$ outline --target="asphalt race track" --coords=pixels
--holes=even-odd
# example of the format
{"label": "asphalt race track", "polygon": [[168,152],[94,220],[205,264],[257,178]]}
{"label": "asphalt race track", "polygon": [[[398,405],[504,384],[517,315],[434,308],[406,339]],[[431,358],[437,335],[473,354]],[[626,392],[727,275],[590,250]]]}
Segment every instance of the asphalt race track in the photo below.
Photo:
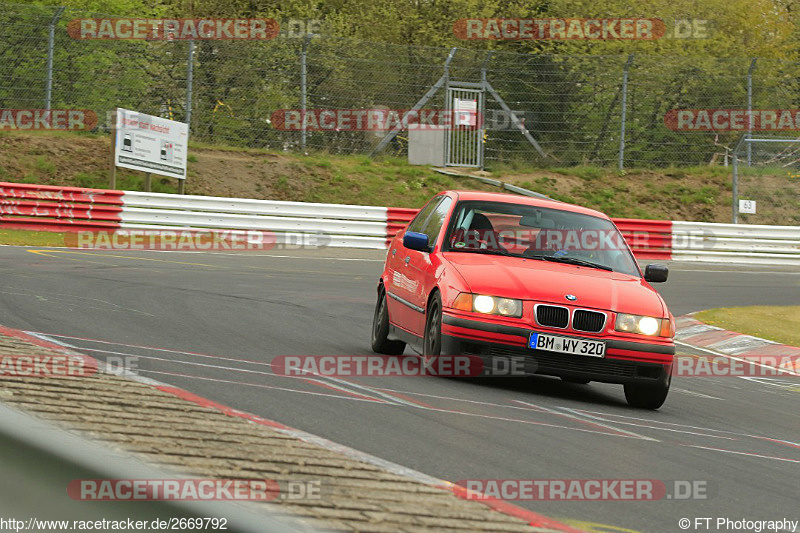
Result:
{"label": "asphalt race track", "polygon": [[[301,379],[273,375],[268,364],[277,355],[368,354],[376,282],[384,253],[337,250],[223,254],[94,251],[0,247],[0,325],[41,333],[100,359],[136,355],[140,374],[175,385],[230,406],[267,417],[446,480],[485,479],[658,479],[671,488],[674,480],[706,482],[708,499],[646,502],[515,502],[557,519],[651,532],[679,531],[678,519],[704,517],[758,520],[797,519],[800,470],[800,385],[795,378],[677,377],[665,406],[655,413],[628,408],[620,385],[573,385],[548,377],[473,380],[414,378]],[[728,305],[800,303],[800,272],[763,267],[747,270],[710,266],[673,265],[669,283],[658,286],[676,316],[705,308]],[[679,354],[699,353],[679,346]]]}

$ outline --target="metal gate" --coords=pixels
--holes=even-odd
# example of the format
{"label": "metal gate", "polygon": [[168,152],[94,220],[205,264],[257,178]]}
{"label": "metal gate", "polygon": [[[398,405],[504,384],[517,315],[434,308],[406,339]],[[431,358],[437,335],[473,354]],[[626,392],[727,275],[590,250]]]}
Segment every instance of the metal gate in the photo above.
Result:
{"label": "metal gate", "polygon": [[447,109],[451,111],[452,125],[446,129],[445,148],[445,161],[447,166],[483,168],[483,123],[484,95],[483,90],[448,87],[447,92]]}

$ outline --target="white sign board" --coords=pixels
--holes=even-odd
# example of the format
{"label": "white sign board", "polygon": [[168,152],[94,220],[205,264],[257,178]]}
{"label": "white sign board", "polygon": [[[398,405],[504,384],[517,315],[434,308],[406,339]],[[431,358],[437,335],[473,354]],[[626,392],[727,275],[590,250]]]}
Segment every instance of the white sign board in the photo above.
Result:
{"label": "white sign board", "polygon": [[756,201],[752,200],[739,200],[739,213],[746,214],[756,214]]}
{"label": "white sign board", "polygon": [[117,166],[181,179],[185,179],[186,175],[188,140],[188,125],[184,123],[144,114],[129,110],[118,108],[116,120],[116,145],[114,159]]}
{"label": "white sign board", "polygon": [[455,117],[455,126],[476,126],[477,122],[477,100],[465,100],[456,98],[454,101],[455,107],[454,111]]}

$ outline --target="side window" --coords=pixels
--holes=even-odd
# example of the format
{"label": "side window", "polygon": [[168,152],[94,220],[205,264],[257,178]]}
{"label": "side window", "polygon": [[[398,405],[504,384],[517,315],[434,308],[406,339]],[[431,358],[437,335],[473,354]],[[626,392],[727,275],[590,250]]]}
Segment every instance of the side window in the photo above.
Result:
{"label": "side window", "polygon": [[445,197],[445,199],[438,205],[429,218],[422,233],[429,235],[429,243],[431,247],[434,245],[441,230],[445,219],[452,203],[452,199],[449,197]]}
{"label": "side window", "polygon": [[[423,232],[423,227],[430,214],[441,201],[442,197],[435,197],[425,206],[421,209],[415,217],[409,224],[406,229],[406,231],[419,232],[417,233]],[[432,240],[428,241],[432,243]]]}

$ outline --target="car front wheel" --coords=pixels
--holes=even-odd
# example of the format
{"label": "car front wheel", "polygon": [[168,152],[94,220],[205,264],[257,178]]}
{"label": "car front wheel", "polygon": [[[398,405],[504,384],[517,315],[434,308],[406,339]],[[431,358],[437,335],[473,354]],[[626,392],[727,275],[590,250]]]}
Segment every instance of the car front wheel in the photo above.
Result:
{"label": "car front wheel", "polygon": [[662,383],[652,385],[650,384],[642,384],[630,383],[624,385],[625,396],[628,403],[631,407],[654,410],[660,408],[665,401],[669,391],[671,378],[668,378],[666,384]]}
{"label": "car front wheel", "polygon": [[441,335],[442,313],[442,303],[440,294],[437,292],[429,303],[426,315],[426,319],[423,343],[423,357],[427,359],[439,356],[441,353],[442,340]]}
{"label": "car front wheel", "polygon": [[375,309],[372,330],[372,336],[371,347],[374,352],[389,355],[400,355],[404,352],[406,344],[402,341],[392,340],[388,340],[389,326],[389,318],[385,290],[382,285],[378,292],[378,299]]}

